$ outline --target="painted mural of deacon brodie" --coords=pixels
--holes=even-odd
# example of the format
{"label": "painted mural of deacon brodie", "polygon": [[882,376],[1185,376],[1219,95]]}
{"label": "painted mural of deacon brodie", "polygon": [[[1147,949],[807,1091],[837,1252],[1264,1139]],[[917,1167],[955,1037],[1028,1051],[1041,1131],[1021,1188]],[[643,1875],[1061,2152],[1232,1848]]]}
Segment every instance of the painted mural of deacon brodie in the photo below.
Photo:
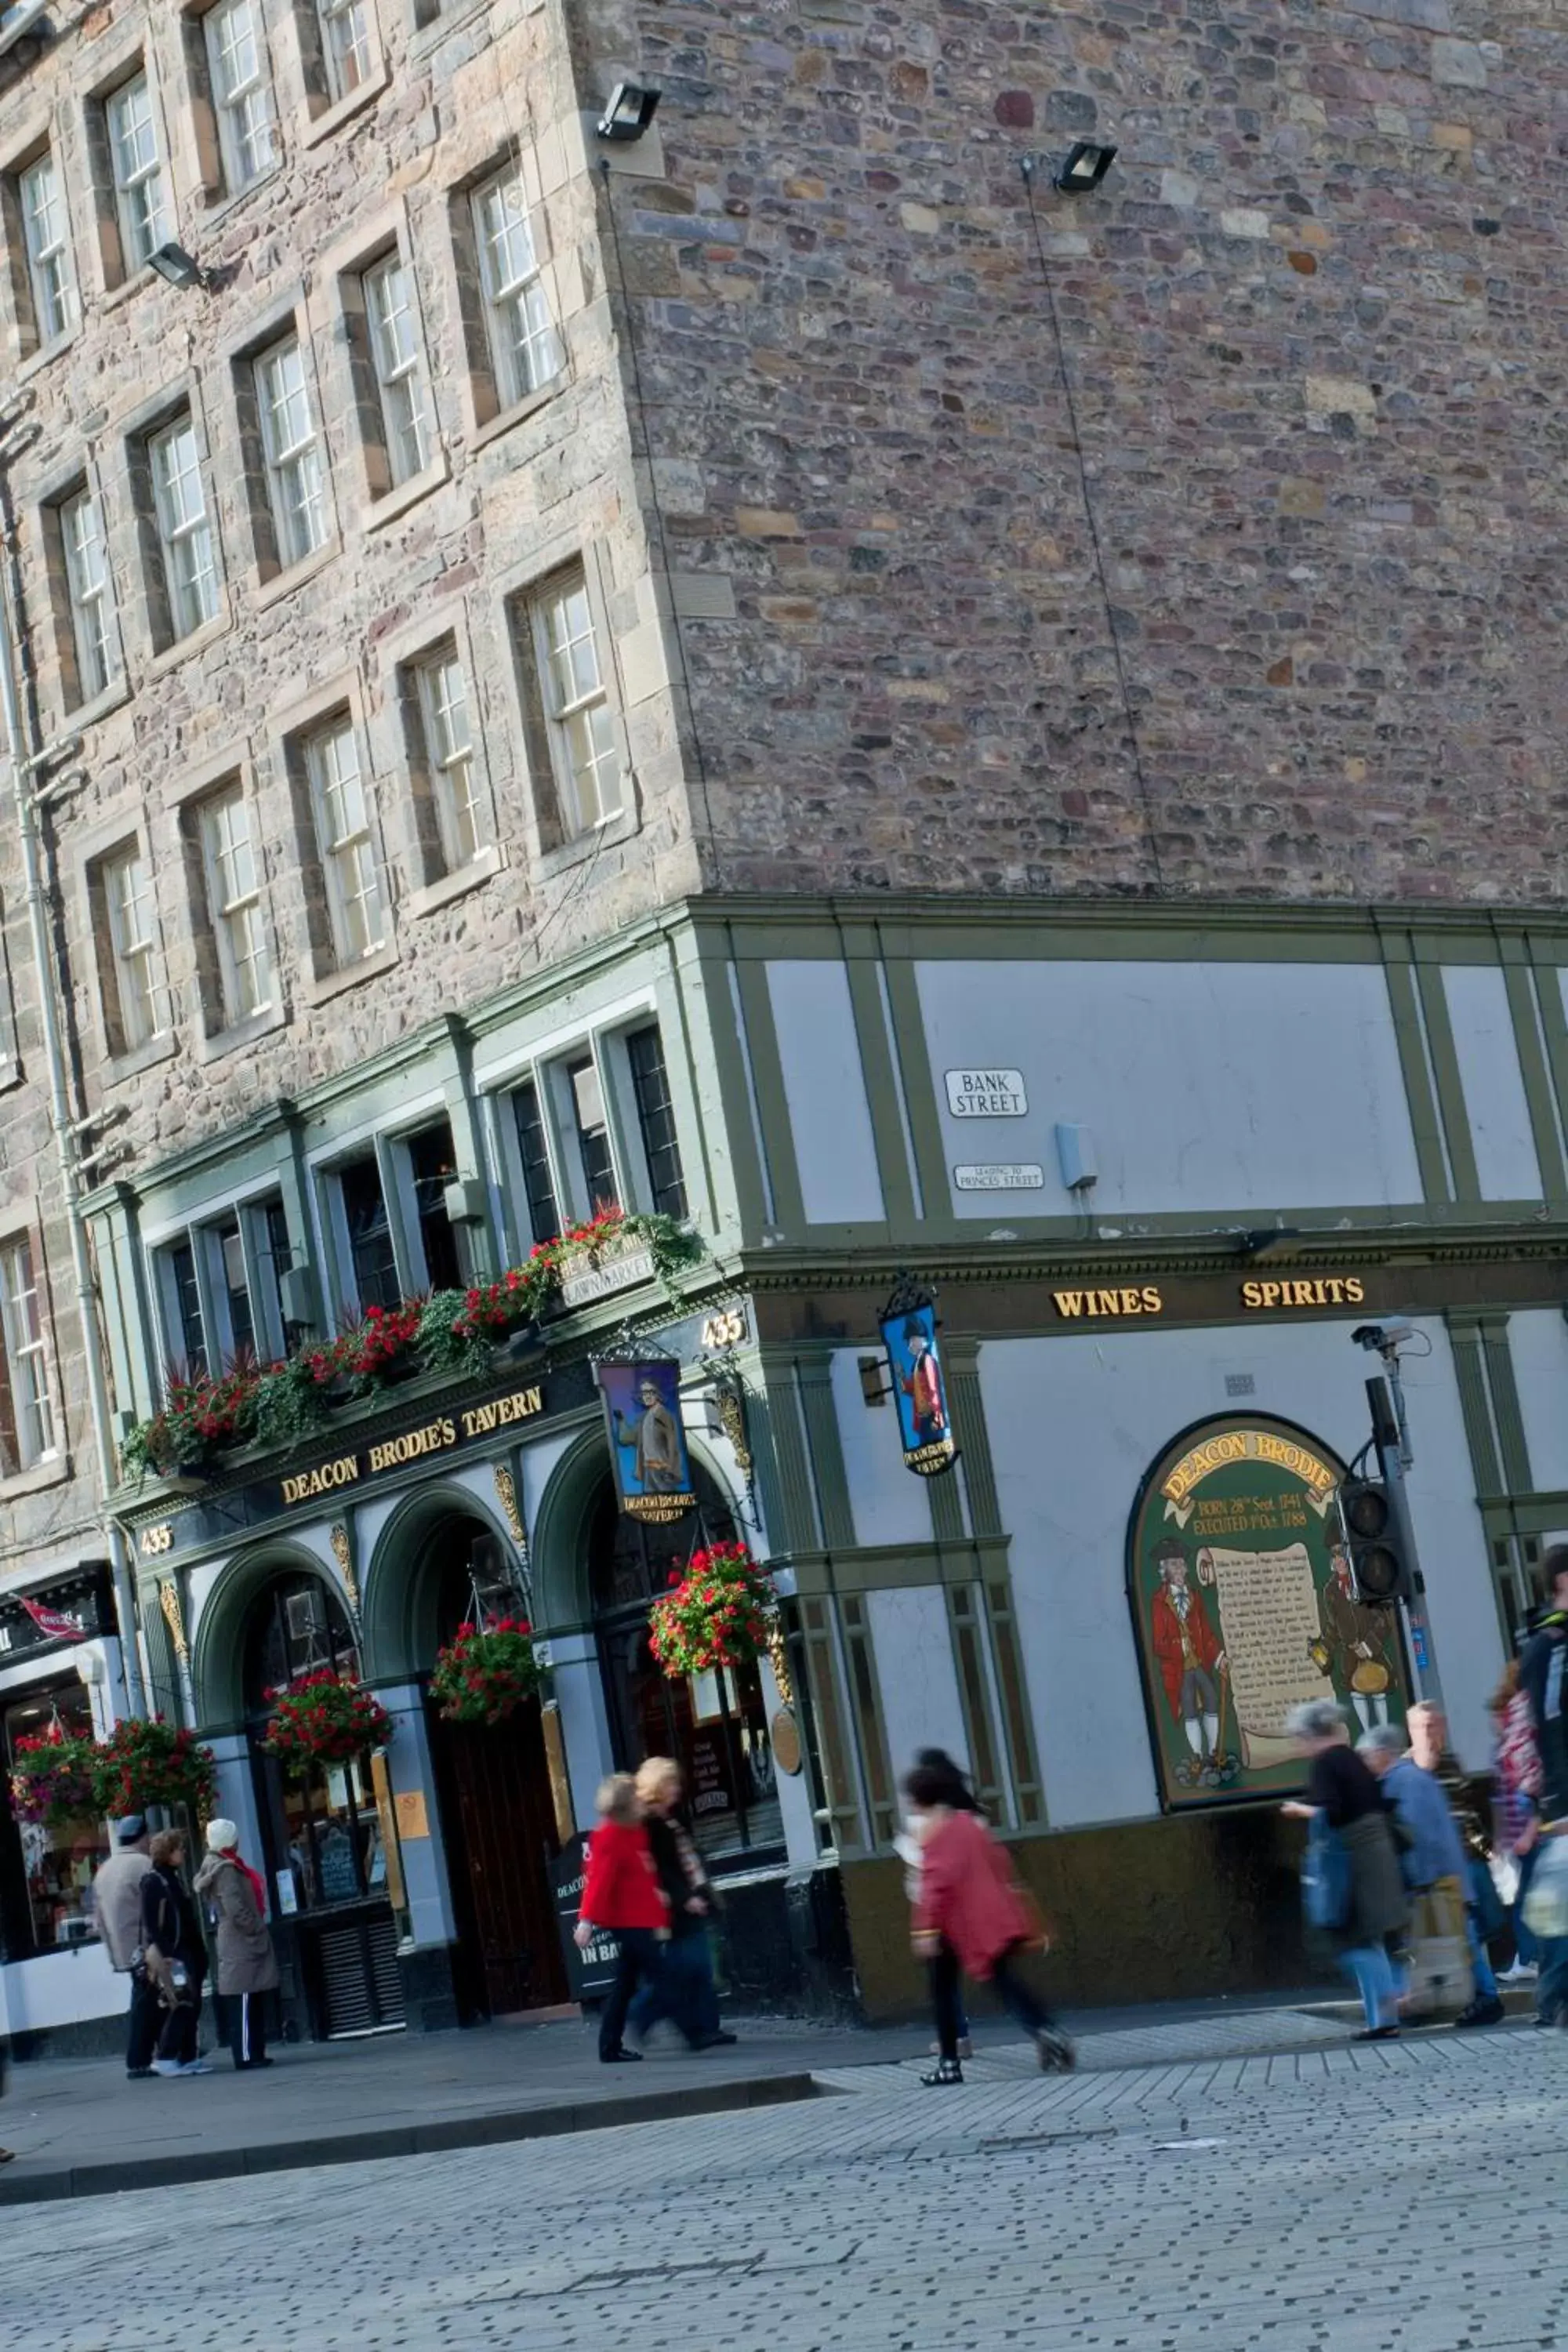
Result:
{"label": "painted mural of deacon brodie", "polygon": [[1176,1777],[1191,1785],[1204,1779],[1215,1784],[1226,1776],[1230,1759],[1222,1753],[1220,1741],[1226,1661],[1202,1592],[1189,1582],[1189,1563],[1185,1545],[1175,1536],[1167,1536],[1155,1548],[1154,1559],[1161,1582],[1151,1601],[1152,1647],[1173,1718],[1180,1724],[1192,1756],[1176,1769]]}

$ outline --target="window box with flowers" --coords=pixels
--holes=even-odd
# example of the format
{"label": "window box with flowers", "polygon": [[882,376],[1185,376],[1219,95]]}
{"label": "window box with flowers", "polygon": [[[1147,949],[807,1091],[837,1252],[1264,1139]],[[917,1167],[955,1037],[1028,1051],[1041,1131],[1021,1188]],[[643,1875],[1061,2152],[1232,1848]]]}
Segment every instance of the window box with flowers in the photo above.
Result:
{"label": "window box with flowers", "polygon": [[454,1640],[439,1651],[430,1680],[430,1695],[445,1720],[492,1726],[504,1721],[538,1689],[542,1674],[527,1619],[503,1618],[485,1625],[461,1624]]}
{"label": "window box with flowers", "polygon": [[314,1765],[345,1764],[392,1744],[394,1721],[374,1696],[353,1677],[327,1669],[307,1675],[268,1695],[272,1710],[261,1744],[291,1779],[304,1779]]}

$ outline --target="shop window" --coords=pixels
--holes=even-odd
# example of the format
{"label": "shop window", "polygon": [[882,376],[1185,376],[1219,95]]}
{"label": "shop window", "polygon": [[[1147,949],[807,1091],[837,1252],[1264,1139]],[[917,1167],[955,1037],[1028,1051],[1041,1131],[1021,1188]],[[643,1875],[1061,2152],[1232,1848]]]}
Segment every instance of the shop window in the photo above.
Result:
{"label": "shop window", "polygon": [[660,1032],[656,1023],[627,1033],[624,1039],[648,1182],[649,1205],[657,1212],[683,1219],[689,1211]]}
{"label": "shop window", "polygon": [[554,1238],[562,1228],[550,1156],[547,1129],[542,1111],[539,1088],[531,1079],[516,1088],[511,1098],[531,1242],[542,1243]]}
{"label": "shop window", "polygon": [[711,1867],[744,1868],[783,1851],[783,1828],[761,1671],[757,1665],[671,1681],[653,1660],[647,1640],[649,1605],[686,1567],[697,1543],[733,1539],[737,1532],[730,1509],[714,1481],[696,1464],[692,1466],[700,1510],[671,1527],[645,1525],[619,1512],[607,1487],[591,1526],[589,1569],[595,1622],[616,1766],[631,1770],[648,1755],[668,1755],[679,1765],[685,1787],[685,1809],[695,1843]]}
{"label": "shop window", "polygon": [[334,1172],[356,1302],[361,1310],[374,1304],[390,1308],[400,1301],[404,1287],[398,1271],[391,1222],[378,1160],[374,1150],[340,1164]]}
{"label": "shop window", "polygon": [[358,1675],[361,1666],[347,1617],[336,1597],[320,1579],[303,1574],[279,1579],[258,1601],[246,1636],[244,1673],[247,1717],[254,1732],[271,1876],[286,1916],[364,1902],[386,1891],[386,1871],[371,1760],[363,1757],[347,1764],[315,1767],[303,1780],[291,1779],[258,1749],[268,1710],[268,1694],[308,1674],[324,1671]]}
{"label": "shop window", "polygon": [[456,1289],[467,1281],[458,1255],[457,1235],[447,1211],[445,1192],[458,1174],[450,1126],[445,1120],[405,1139],[405,1145],[414,1198],[415,1219],[424,1261],[424,1288]]}
{"label": "shop window", "polygon": [[[91,1893],[93,1876],[109,1852],[104,1822],[85,1815],[49,1824],[15,1823],[20,1843],[33,1950],[41,1953],[94,1939],[95,1934]],[[47,1736],[55,1726],[70,1738],[95,1737],[89,1695],[74,1675],[70,1682],[28,1692],[0,1706],[0,1758],[8,1774],[21,1741]]]}
{"label": "shop window", "polygon": [[5,1392],[0,1398],[0,1466],[26,1471],[54,1459],[58,1452],[58,1431],[49,1369],[47,1338],[32,1240],[24,1234],[0,1246],[0,1335],[4,1338]]}

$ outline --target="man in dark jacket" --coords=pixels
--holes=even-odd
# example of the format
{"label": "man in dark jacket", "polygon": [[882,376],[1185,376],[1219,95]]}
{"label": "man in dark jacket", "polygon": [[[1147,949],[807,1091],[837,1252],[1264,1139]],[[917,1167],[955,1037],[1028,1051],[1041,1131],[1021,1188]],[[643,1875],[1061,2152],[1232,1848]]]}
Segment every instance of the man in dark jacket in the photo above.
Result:
{"label": "man in dark jacket", "polygon": [[[1528,1696],[1543,1780],[1538,1806],[1543,1835],[1556,1823],[1568,1834],[1568,1548],[1550,1549],[1541,1566],[1549,1602],[1520,1656],[1520,1686]],[[1542,1940],[1537,1990],[1538,2022],[1568,2026],[1568,1937]]]}

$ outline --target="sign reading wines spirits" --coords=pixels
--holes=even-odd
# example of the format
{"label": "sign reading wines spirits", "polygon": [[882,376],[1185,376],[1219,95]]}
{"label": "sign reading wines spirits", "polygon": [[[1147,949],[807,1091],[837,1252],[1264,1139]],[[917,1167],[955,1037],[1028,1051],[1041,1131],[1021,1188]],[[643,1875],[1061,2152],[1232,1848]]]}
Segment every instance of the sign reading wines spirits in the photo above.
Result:
{"label": "sign reading wines spirits", "polygon": [[1356,1732],[1402,1717],[1405,1702],[1395,1613],[1357,1599],[1334,1501],[1345,1467],[1310,1433],[1268,1416],[1222,1417],[1193,1426],[1173,1441],[1150,1470],[1135,1503],[1129,1532],[1128,1582],[1162,1802],[1169,1810],[1289,1792],[1304,1779],[1304,1764],[1286,1727],[1292,1707],[1314,1698],[1339,1702]]}
{"label": "sign reading wines spirits", "polygon": [[594,1369],[603,1397],[615,1480],[621,1511],[647,1524],[671,1524],[693,1509],[696,1504],[679,1394],[679,1365],[672,1360],[601,1360]]}

